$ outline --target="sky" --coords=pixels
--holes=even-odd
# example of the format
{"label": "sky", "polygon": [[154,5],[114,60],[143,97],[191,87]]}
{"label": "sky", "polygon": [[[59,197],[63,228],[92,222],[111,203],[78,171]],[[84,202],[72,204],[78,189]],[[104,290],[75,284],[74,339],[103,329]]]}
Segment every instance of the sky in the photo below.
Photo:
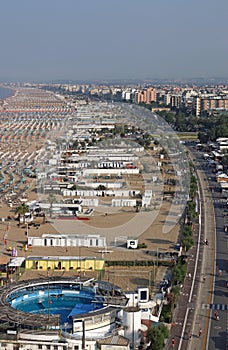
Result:
{"label": "sky", "polygon": [[224,77],[228,77],[228,0],[97,0],[1,0],[0,13],[1,44],[0,49],[0,82],[9,81],[41,81],[64,80],[93,80],[166,79]]}

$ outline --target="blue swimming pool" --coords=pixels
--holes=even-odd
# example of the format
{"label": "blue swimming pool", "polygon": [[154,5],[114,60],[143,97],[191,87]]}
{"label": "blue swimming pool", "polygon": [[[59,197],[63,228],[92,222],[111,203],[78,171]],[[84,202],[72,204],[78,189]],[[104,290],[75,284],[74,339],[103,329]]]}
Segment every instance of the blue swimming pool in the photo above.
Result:
{"label": "blue swimming pool", "polygon": [[53,286],[47,286],[39,290],[23,290],[19,291],[15,294],[11,294],[8,300],[13,308],[24,312],[36,314],[47,314],[52,315],[59,314],[61,324],[69,321],[73,315],[82,314],[99,309],[103,307],[102,298],[97,298],[92,288],[91,289],[87,288],[78,290],[74,290],[67,288],[56,288]]}

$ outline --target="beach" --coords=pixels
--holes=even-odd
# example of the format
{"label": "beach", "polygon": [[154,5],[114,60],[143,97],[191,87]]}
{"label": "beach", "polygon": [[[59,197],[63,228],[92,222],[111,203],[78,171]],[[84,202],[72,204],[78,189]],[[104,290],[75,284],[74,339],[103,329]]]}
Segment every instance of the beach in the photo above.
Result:
{"label": "beach", "polygon": [[[18,257],[37,256],[91,256],[104,259],[108,261],[146,261],[151,260],[156,261],[156,253],[164,253],[168,251],[176,251],[176,245],[179,241],[180,227],[178,216],[179,212],[175,212],[172,200],[159,198],[155,191],[154,204],[149,210],[143,210],[136,212],[135,208],[121,208],[116,211],[109,212],[95,209],[93,214],[87,221],[62,219],[46,216],[45,221],[40,217],[35,217],[32,225],[27,226],[19,223],[17,219],[16,208],[23,203],[39,200],[39,195],[36,190],[37,182],[34,171],[36,165],[42,154],[42,148],[45,144],[48,133],[60,129],[66,117],[72,113],[72,107],[66,105],[52,94],[32,89],[22,89],[17,94],[7,99],[0,113],[1,132],[0,137],[1,167],[1,202],[0,213],[1,255],[10,260],[12,256],[12,248],[16,249]],[[95,247],[73,247],[35,246],[28,250],[23,249],[27,243],[27,237],[40,237],[44,234],[92,234],[105,235],[108,244],[105,248]],[[151,268],[131,268],[132,274],[126,273],[126,269],[109,267],[106,272],[104,277],[128,289],[138,284],[148,285],[148,279],[152,279]],[[137,239],[139,244],[145,247],[138,249],[126,249],[127,238]],[[21,277],[25,279],[46,274],[44,271],[25,271]],[[132,176],[130,183],[136,191],[141,186]],[[140,274],[146,274],[146,279],[140,279]],[[171,211],[172,215],[167,223],[167,217]],[[168,166],[165,162],[164,166],[167,171]],[[67,273],[75,275],[75,272],[63,272]]]}

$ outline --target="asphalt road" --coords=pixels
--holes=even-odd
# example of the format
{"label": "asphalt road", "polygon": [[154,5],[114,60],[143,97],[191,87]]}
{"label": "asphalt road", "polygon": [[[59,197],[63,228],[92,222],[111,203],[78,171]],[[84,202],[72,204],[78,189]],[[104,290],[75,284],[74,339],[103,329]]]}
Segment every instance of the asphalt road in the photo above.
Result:
{"label": "asphalt road", "polygon": [[[218,189],[218,186],[215,175],[213,172],[213,167],[209,166],[209,163],[203,159],[203,152],[196,151],[194,154],[197,160],[197,167],[200,167],[204,172],[206,176],[213,201],[214,213],[216,226],[215,233],[215,241],[216,255],[214,281],[213,285],[214,287],[212,298],[212,303],[202,304],[202,308],[210,310],[210,318],[207,343],[207,349],[212,350],[216,349],[223,350],[228,350],[228,312],[227,314],[228,306],[228,290],[227,286],[228,278],[228,256],[227,252],[228,244],[228,235],[224,230],[224,219],[226,200]],[[219,315],[219,320],[216,320],[215,315],[216,310]],[[212,258],[210,263],[213,264]],[[206,207],[207,203],[205,203]]]}
{"label": "asphalt road", "polygon": [[[224,205],[227,199],[223,199],[221,193],[216,190],[217,184],[215,176],[212,172],[212,167],[209,167],[207,162],[203,158],[203,153],[190,148],[195,159],[194,163],[200,185],[201,191],[200,199],[201,219],[195,228],[194,237],[195,243],[193,248],[189,252],[188,272],[192,274],[192,280],[186,277],[182,292],[179,298],[178,306],[175,312],[174,323],[171,329],[171,337],[165,349],[192,350],[198,349],[207,350],[228,350],[228,324],[227,313],[228,305],[227,301],[228,291],[226,284],[228,280],[228,268],[227,257],[228,235],[224,230]],[[219,316],[219,320],[216,320],[214,314],[217,309]],[[209,243],[207,246],[202,243],[206,237]],[[176,344],[172,346],[171,339],[173,336]]]}
{"label": "asphalt road", "polygon": [[[201,153],[201,165],[207,177],[212,194],[216,224],[216,271],[214,287],[213,304],[209,306],[213,311],[212,312],[211,324],[208,345],[208,349],[213,349],[228,350],[228,336],[227,332],[228,322],[227,314],[228,306],[228,290],[227,286],[228,278],[228,236],[224,229],[224,211],[226,204],[226,198],[223,198],[222,194],[217,189],[218,185],[216,181],[216,178],[212,171],[212,167],[208,166],[208,162],[204,161]],[[216,320],[214,316],[215,310],[217,310],[219,314],[219,320]]]}
{"label": "asphalt road", "polygon": [[[175,340],[175,344],[173,347],[170,339],[166,346],[166,349],[176,349],[180,350],[191,349],[206,349],[206,339],[205,334],[208,334],[210,315],[208,310],[201,310],[202,303],[211,303],[212,297],[211,292],[211,288],[214,272],[214,267],[211,263],[210,259],[214,254],[214,245],[204,246],[204,241],[206,234],[208,239],[212,242],[212,238],[214,233],[214,227],[213,208],[210,193],[208,190],[208,185],[205,179],[205,174],[197,170],[200,165],[196,163],[197,176],[200,182],[200,201],[199,205],[200,217],[199,223],[196,223],[194,229],[194,246],[188,251],[188,273],[192,274],[190,279],[186,275],[181,294],[179,297],[177,307],[175,311],[173,323],[171,330],[171,335]],[[205,273],[207,276],[206,281],[202,280]],[[202,334],[199,336],[200,329],[202,329]],[[205,260],[205,257],[209,258],[209,262]]]}

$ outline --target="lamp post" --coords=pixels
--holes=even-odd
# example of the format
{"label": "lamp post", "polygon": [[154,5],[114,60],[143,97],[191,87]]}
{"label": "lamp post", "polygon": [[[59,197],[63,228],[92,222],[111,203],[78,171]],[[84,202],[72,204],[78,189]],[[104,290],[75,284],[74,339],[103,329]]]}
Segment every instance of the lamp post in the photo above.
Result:
{"label": "lamp post", "polygon": [[159,252],[159,248],[157,246],[157,268],[158,266],[159,254],[158,256]]}
{"label": "lamp post", "polygon": [[48,322],[50,318],[50,289],[49,286],[50,288],[49,283],[49,271],[47,271],[48,285]]}
{"label": "lamp post", "polygon": [[156,270],[155,267],[155,261],[153,264],[153,277],[154,275],[153,282],[153,286],[155,286]]}
{"label": "lamp post", "polygon": [[151,284],[151,271],[149,271],[148,280],[148,284],[149,292],[150,294]]}
{"label": "lamp post", "polygon": [[85,348],[85,321],[83,318],[82,323],[82,350],[86,349]]}
{"label": "lamp post", "polygon": [[81,276],[81,246],[79,246],[79,260],[80,274],[80,278]]}
{"label": "lamp post", "polygon": [[[28,241],[28,234],[29,236],[28,231],[28,222],[26,222],[26,233],[27,241]],[[28,243],[28,242],[27,242],[27,243]]]}

